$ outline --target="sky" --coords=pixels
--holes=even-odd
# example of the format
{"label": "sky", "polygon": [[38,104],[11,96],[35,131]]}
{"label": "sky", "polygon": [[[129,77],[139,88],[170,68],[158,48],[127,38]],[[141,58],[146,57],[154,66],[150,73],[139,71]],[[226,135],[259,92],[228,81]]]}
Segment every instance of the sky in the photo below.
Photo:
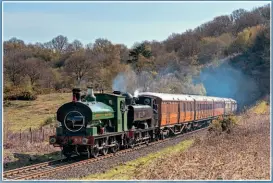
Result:
{"label": "sky", "polygon": [[27,3],[19,2],[14,3],[6,1],[3,5],[3,39],[7,40],[13,37],[21,39],[26,43],[47,42],[59,35],[67,36],[70,42],[76,39],[80,40],[84,44],[92,43],[98,38],[104,38],[109,40],[114,43],[121,43],[131,47],[134,43],[146,40],[154,40],[161,41],[166,39],[173,33],[182,33],[188,29],[192,29],[210,20],[217,16],[231,14],[234,10],[242,8],[246,10],[251,10],[255,7],[262,6],[269,3],[269,1],[235,2],[235,1],[230,2],[160,2],[154,2],[146,3],[142,2],[132,3],[119,2],[97,3],[84,2],[80,3],[64,2],[55,3],[51,2],[31,2]]}

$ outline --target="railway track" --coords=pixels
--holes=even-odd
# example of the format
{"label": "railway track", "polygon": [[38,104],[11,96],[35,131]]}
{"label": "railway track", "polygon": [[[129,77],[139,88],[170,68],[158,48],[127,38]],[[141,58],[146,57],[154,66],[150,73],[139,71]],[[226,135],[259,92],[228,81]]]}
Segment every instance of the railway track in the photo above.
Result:
{"label": "railway track", "polygon": [[[132,149],[127,149],[116,152],[117,153],[108,154],[104,156],[100,156],[96,158],[80,160],[74,159],[69,160],[65,159],[61,159],[53,161],[41,163],[34,165],[24,167],[7,171],[3,173],[3,176],[4,180],[28,180],[32,179],[39,178],[49,175],[62,170],[79,166],[88,164],[112,157],[121,155],[137,150],[141,148],[147,147],[147,145],[142,145],[135,147]],[[148,146],[157,145],[155,144],[163,143],[176,138],[179,138],[188,136],[199,131],[203,131],[209,127],[205,127],[194,131],[179,135],[174,137],[161,140],[148,144]]]}

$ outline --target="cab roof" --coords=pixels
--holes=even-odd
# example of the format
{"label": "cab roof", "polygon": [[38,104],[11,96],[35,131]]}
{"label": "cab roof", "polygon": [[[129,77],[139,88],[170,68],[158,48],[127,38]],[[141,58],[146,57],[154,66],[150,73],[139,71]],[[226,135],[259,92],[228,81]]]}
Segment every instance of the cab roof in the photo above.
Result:
{"label": "cab roof", "polygon": [[224,98],[208,96],[194,95],[175,94],[162,93],[148,92],[142,92],[137,96],[150,96],[159,98],[163,101],[198,101],[231,101],[236,102],[236,101],[230,98]]}

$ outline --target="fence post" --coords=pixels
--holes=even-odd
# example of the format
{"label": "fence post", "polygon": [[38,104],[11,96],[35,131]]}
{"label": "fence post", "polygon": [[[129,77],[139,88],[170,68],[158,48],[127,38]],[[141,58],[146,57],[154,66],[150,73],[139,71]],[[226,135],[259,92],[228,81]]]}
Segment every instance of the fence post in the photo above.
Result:
{"label": "fence post", "polygon": [[32,144],[32,131],[30,126],[30,140]]}
{"label": "fence post", "polygon": [[44,142],[44,129],[42,127],[42,139]]}

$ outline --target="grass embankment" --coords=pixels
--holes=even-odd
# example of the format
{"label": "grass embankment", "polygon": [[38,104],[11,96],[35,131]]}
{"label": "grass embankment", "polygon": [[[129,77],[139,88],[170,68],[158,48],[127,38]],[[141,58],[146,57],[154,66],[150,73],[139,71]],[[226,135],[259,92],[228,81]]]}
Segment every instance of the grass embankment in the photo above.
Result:
{"label": "grass embankment", "polygon": [[170,158],[174,155],[179,152],[182,152],[189,148],[193,143],[193,140],[186,140],[172,147],[170,147],[156,153],[152,153],[147,155],[148,156],[142,157],[137,159],[116,167],[102,174],[96,174],[88,176],[82,179],[83,180],[104,180],[102,179],[111,180],[123,180],[136,179],[135,175],[138,175],[139,170],[147,168],[154,160],[164,161]]}
{"label": "grass embankment", "polygon": [[71,100],[71,93],[52,93],[54,94],[39,95],[35,101],[8,101],[4,106],[4,124],[5,128],[12,132],[17,132],[21,129],[22,131],[30,128],[30,127],[34,129],[43,126],[48,121],[55,116],[57,110],[62,104]]}

